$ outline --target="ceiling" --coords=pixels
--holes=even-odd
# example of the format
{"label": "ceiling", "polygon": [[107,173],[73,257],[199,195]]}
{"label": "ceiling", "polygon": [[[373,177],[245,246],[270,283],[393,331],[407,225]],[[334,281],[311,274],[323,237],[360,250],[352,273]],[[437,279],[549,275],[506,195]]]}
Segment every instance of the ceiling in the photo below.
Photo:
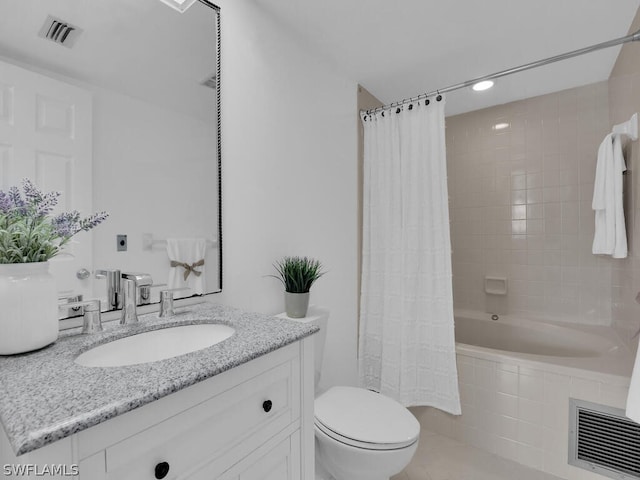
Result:
{"label": "ceiling", "polygon": [[[488,74],[620,37],[626,35],[638,8],[640,0],[542,0],[532,1],[510,0],[329,0],[253,0],[326,60],[363,86],[385,103],[389,103]],[[447,115],[455,114],[605,80],[609,77],[620,47],[614,47],[601,51],[499,79],[493,89],[480,93],[465,89],[447,94]]]}
{"label": "ceiling", "polygon": [[[216,72],[216,27],[214,10],[198,2],[182,15],[157,0],[1,0],[0,5],[0,57],[4,57],[40,71],[51,72],[122,93],[211,122],[215,120],[215,91],[200,84]],[[37,36],[48,14],[84,29],[71,49]]]}

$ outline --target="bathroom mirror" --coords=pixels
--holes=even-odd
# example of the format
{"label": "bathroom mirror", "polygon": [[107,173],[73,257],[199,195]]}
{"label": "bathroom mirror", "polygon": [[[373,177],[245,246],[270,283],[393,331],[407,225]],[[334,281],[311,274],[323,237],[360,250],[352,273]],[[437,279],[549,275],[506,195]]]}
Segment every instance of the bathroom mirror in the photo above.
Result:
{"label": "bathroom mirror", "polygon": [[[174,293],[175,298],[221,291],[220,166],[220,77],[219,8],[206,0],[197,0],[183,14],[159,0],[4,0],[0,5],[0,187],[5,189],[29,176],[44,190],[61,190],[60,211],[78,209],[83,215],[106,210],[110,217],[93,231],[76,234],[68,254],[53,258],[51,265],[62,297],[102,298],[104,310],[109,310],[106,277],[95,273],[102,271],[142,272],[150,274],[156,286],[143,293],[143,303],[158,301],[160,289],[187,287]],[[184,266],[171,266],[166,241],[176,244],[173,261],[189,265],[204,259],[186,279]],[[194,242],[206,245],[202,255],[190,251]],[[75,313],[62,310],[61,318]]]}

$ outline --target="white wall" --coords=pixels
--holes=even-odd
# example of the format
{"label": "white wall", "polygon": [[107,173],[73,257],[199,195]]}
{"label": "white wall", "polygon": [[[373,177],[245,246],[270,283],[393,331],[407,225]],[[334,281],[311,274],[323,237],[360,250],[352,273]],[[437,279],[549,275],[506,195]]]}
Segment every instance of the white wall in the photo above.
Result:
{"label": "white wall", "polygon": [[[109,211],[110,218],[96,230],[94,236],[94,269],[118,268],[127,271],[151,273],[155,284],[167,283],[170,268],[165,246],[161,246],[150,251],[143,251],[142,234],[149,233],[160,240],[169,237],[194,237],[217,238],[217,208],[218,200],[215,125],[172,110],[105,89],[93,87],[93,209]],[[205,256],[206,291],[218,291],[218,248],[209,248]],[[128,248],[126,252],[116,251],[116,238],[117,234],[127,234]],[[94,291],[98,296],[107,294],[105,280],[94,280]],[[153,289],[153,299],[158,300],[159,289]],[[212,95],[211,106],[215,109],[215,99]]]}
{"label": "white wall", "polygon": [[335,72],[250,1],[221,0],[222,76],[223,264],[223,292],[209,297],[213,301],[271,315],[284,310],[282,288],[278,281],[267,276],[274,273],[272,264],[284,255],[305,255],[321,259],[328,273],[311,289],[311,302],[331,310],[323,372],[323,384],[353,384],[356,380],[356,283],[357,276],[356,153],[356,83]]}

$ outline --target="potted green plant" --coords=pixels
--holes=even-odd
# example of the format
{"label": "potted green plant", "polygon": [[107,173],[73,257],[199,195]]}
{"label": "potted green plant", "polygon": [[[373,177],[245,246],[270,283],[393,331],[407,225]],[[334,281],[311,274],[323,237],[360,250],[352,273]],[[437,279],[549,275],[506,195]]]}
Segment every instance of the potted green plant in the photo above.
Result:
{"label": "potted green plant", "polygon": [[314,282],[324,274],[320,261],[306,257],[291,256],[286,256],[274,265],[278,275],[271,275],[280,280],[285,288],[285,310],[288,316],[292,318],[301,318],[305,317],[307,312],[309,303],[310,289]]}
{"label": "potted green plant", "polygon": [[15,186],[6,191],[0,191],[0,306],[0,355],[15,354],[37,349],[52,343],[58,338],[57,291],[55,281],[49,270],[49,260],[60,253],[73,236],[81,231],[88,231],[106,219],[109,214],[101,212],[82,219],[77,211],[54,214],[53,211],[58,202],[59,192],[43,193],[26,178],[21,189]]}

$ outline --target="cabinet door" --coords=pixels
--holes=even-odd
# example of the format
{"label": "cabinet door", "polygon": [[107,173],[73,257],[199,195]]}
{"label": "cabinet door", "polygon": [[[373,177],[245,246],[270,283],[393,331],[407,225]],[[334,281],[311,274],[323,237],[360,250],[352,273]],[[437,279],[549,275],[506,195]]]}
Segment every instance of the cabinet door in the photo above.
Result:
{"label": "cabinet door", "polygon": [[238,480],[300,480],[299,432],[296,432],[290,437],[278,444],[271,450],[252,462],[250,458],[245,462],[247,466],[238,476]]}
{"label": "cabinet door", "polygon": [[209,466],[190,476],[188,480],[301,480],[300,431],[297,430],[284,439],[273,438],[222,474],[216,474],[216,469]]}
{"label": "cabinet door", "polygon": [[99,452],[89,457],[84,459],[79,462],[79,479],[104,480],[106,476],[105,455],[104,452]]}

